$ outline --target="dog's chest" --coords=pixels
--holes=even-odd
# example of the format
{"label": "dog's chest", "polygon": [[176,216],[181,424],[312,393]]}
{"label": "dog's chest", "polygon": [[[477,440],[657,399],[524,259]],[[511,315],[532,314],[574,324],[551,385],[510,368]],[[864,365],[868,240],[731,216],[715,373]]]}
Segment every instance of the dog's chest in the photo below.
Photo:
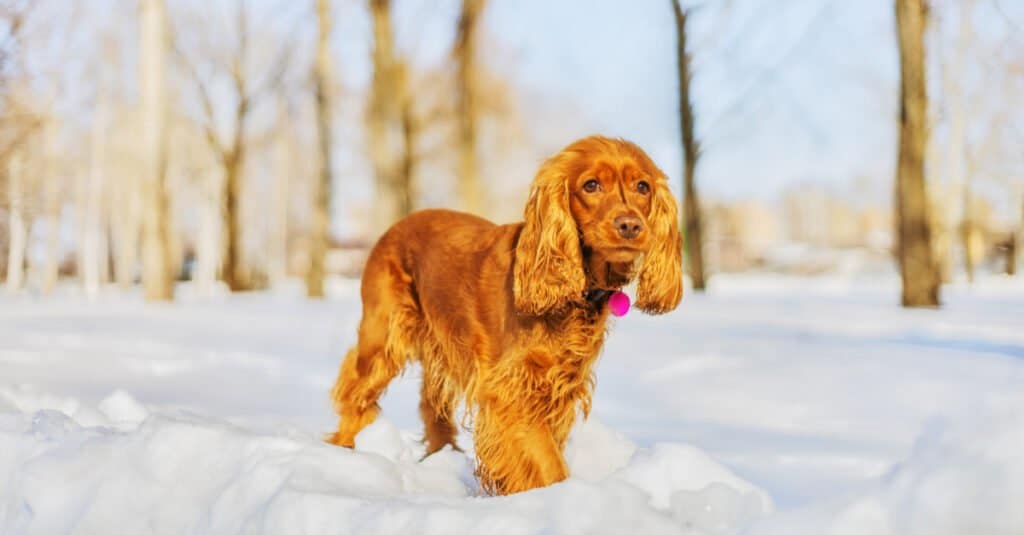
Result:
{"label": "dog's chest", "polygon": [[564,385],[581,385],[589,380],[593,366],[602,348],[605,334],[605,314],[596,314],[585,311],[574,311],[570,315],[545,325],[543,332],[535,332],[536,338],[529,354],[533,355],[532,363],[548,382]]}

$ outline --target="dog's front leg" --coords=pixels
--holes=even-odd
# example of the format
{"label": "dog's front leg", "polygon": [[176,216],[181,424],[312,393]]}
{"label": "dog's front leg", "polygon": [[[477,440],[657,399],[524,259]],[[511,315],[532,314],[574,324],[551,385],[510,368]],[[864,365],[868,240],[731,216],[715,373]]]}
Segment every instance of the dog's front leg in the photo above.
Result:
{"label": "dog's front leg", "polygon": [[553,434],[546,421],[534,422],[524,421],[521,408],[506,406],[496,401],[482,406],[477,415],[474,432],[474,440],[478,464],[476,472],[485,491],[492,494],[509,494],[546,486],[564,480],[568,475],[568,469]]}
{"label": "dog's front leg", "polygon": [[548,374],[555,361],[550,355],[531,352],[523,360],[507,359],[501,365],[489,371],[480,387],[474,434],[475,448],[478,462],[477,474],[485,491],[497,494],[508,494],[550,485],[568,478],[568,469],[563,456],[559,430],[552,427],[552,387]]}

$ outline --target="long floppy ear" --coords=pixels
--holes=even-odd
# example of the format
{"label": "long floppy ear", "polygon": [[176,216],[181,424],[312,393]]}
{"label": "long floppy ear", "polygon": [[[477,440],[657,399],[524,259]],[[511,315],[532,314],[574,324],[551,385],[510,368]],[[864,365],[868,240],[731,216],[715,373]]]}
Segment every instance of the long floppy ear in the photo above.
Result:
{"label": "long floppy ear", "polygon": [[675,309],[682,297],[683,290],[682,269],[682,242],[679,225],[677,204],[664,176],[659,176],[655,182],[650,215],[648,219],[652,234],[651,248],[645,256],[638,279],[636,307],[649,314],[661,314]]}
{"label": "long floppy ear", "polygon": [[558,309],[572,301],[581,299],[586,285],[578,228],[569,208],[568,178],[566,168],[568,155],[563,152],[550,159],[542,165],[534,180],[525,210],[525,222],[515,251],[513,288],[515,309],[521,314],[540,315]]}

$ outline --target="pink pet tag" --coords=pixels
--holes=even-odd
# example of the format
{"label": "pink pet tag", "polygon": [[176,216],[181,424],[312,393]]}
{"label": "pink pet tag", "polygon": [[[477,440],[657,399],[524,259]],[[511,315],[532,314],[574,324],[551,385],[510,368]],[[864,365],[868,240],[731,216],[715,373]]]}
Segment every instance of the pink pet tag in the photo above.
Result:
{"label": "pink pet tag", "polygon": [[609,312],[616,317],[622,317],[630,310],[630,299],[626,294],[620,291],[615,291],[610,296],[608,302]]}

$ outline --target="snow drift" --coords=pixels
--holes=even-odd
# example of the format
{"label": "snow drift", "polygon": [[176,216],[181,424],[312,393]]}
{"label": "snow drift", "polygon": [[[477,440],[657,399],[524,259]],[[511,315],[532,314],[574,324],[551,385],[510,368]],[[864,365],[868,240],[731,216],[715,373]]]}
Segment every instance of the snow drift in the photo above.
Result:
{"label": "snow drift", "polygon": [[662,443],[644,451],[594,420],[579,427],[567,448],[575,478],[551,487],[508,497],[483,497],[472,475],[472,460],[464,454],[446,449],[419,462],[423,446],[382,418],[359,435],[356,452],[327,445],[310,436],[278,436],[258,433],[232,424],[187,413],[148,410],[123,391],[114,392],[94,408],[76,401],[7,390],[0,397],[0,485],[5,491],[0,507],[0,526],[5,533],[409,533],[439,534],[470,533],[719,533],[739,526],[773,510],[770,497],[694,447]]}
{"label": "snow drift", "polygon": [[[573,477],[558,485],[504,498],[483,497],[472,476],[472,456],[446,450],[420,462],[417,369],[389,384],[381,419],[358,436],[356,452],[327,446],[319,439],[335,422],[326,394],[335,377],[341,352],[352,343],[359,314],[358,284],[334,280],[330,299],[315,303],[303,299],[301,289],[199,300],[185,293],[174,305],[146,305],[138,295],[110,292],[92,302],[68,291],[48,298],[0,296],[0,533],[548,533],[648,533],[788,535],[1024,534],[1024,397],[1024,283],[1024,279],[983,278],[971,287],[952,285],[941,311],[907,311],[895,306],[899,281],[719,275],[707,295],[690,295],[678,312],[663,316],[631,315],[616,322],[598,368],[592,420],[575,428],[566,452]],[[463,432],[458,443],[470,451],[471,435]]]}

